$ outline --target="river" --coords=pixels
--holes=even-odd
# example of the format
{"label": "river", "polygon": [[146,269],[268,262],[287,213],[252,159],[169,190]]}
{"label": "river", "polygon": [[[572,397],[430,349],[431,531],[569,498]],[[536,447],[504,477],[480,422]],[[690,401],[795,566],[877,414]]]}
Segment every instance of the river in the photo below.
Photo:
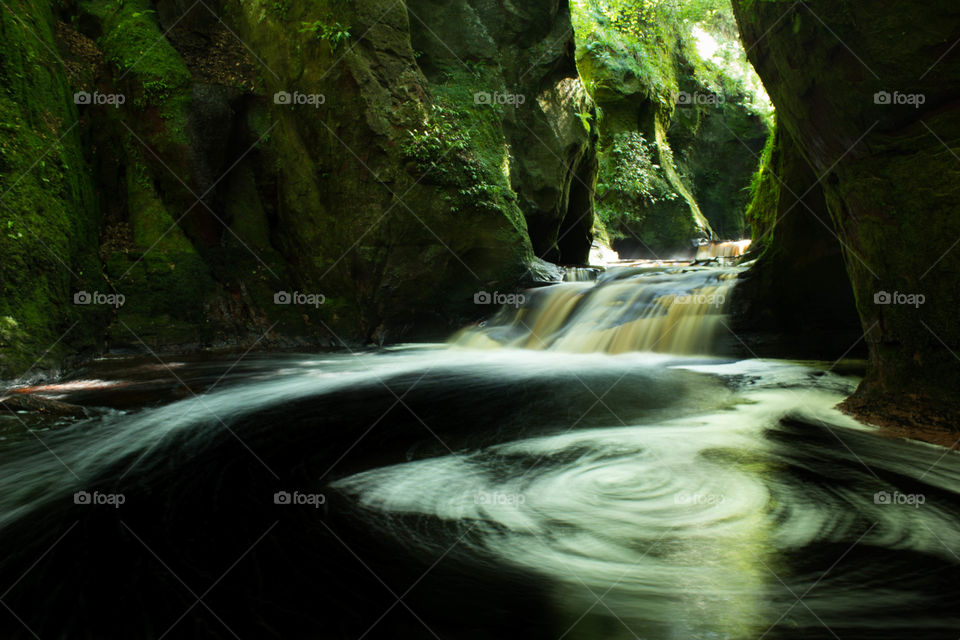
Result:
{"label": "river", "polygon": [[6,414],[0,420],[0,539],[6,551],[0,566],[3,637],[84,638],[518,638],[582,640],[804,638],[956,638],[960,633],[960,460],[942,447],[883,436],[834,408],[857,385],[856,364],[722,358],[709,355],[711,342],[726,328],[723,299],[736,279],[731,269],[631,269],[529,293],[529,299],[441,345],[408,345],[375,351],[200,357],[166,360],[115,357],[91,364],[64,382],[35,392],[90,409],[85,420]]}

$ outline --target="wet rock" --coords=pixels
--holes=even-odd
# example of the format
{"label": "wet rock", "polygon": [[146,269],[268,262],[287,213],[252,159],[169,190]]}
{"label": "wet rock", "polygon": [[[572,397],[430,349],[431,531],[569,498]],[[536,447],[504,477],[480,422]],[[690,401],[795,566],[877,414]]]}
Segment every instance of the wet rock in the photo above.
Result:
{"label": "wet rock", "polygon": [[18,412],[22,411],[60,417],[82,418],[89,417],[86,409],[77,405],[70,404],[38,395],[17,393],[0,398],[0,406],[9,411]]}
{"label": "wet rock", "polygon": [[734,8],[749,55],[776,105],[779,120],[822,185],[832,226],[842,250],[870,355],[867,377],[847,406],[867,420],[896,416],[919,426],[947,421],[960,425],[960,406],[955,391],[960,382],[960,328],[956,316],[960,253],[955,246],[960,230],[956,204],[960,191],[960,165],[952,150],[960,139],[960,56],[950,54],[960,27],[960,4],[937,2],[931,3],[889,2],[881,8],[860,3],[819,0],[791,5],[773,1],[736,0]]}

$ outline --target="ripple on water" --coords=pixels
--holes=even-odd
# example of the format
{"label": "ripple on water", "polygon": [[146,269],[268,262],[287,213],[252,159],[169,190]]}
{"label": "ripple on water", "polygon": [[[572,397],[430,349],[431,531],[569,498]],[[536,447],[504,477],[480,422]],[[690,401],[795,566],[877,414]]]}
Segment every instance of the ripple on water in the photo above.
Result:
{"label": "ripple on water", "polygon": [[[956,573],[957,560],[950,549],[960,549],[959,471],[954,455],[931,470],[941,453],[925,445],[881,439],[833,409],[850,383],[829,375],[812,375],[808,367],[778,363],[767,382],[762,365],[716,371],[752,381],[736,408],[661,423],[579,431],[503,444],[477,453],[430,459],[365,472],[340,481],[334,486],[376,513],[444,519],[459,526],[433,543],[446,550],[458,537],[471,554],[538,572],[555,583],[558,610],[569,613],[572,622],[603,593],[607,611],[594,611],[591,616],[612,616],[644,629],[647,637],[759,637],[769,625],[801,628],[821,625],[861,629],[941,629],[957,622],[949,610],[931,610],[932,582],[915,579],[918,567],[938,567]],[[931,496],[925,505],[885,504],[875,496],[880,492]],[[401,525],[394,534],[422,538],[427,526],[406,532]],[[812,607],[796,607],[778,620],[800,596]]]}

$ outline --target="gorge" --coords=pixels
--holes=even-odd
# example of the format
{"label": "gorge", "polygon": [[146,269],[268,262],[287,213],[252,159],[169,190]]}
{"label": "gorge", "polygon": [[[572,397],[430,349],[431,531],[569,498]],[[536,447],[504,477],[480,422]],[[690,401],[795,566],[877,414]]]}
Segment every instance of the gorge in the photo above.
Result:
{"label": "gorge", "polygon": [[957,638],[960,564],[960,326],[955,315],[960,225],[954,214],[960,128],[954,97],[960,78],[960,7],[947,3],[756,0],[6,0],[0,3],[0,536],[0,638],[513,638],[536,639]]}

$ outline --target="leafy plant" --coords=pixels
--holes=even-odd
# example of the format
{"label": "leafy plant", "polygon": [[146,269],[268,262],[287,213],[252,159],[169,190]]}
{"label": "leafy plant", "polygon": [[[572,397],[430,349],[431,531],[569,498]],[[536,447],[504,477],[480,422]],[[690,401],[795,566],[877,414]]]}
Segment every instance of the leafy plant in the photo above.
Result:
{"label": "leafy plant", "polygon": [[457,124],[460,114],[456,110],[434,104],[431,108],[430,114],[422,126],[408,131],[409,137],[402,147],[404,154],[426,165],[434,164],[457,151],[464,151],[470,148],[470,139]]}
{"label": "leafy plant", "polygon": [[441,104],[432,104],[427,117],[421,125],[409,131],[407,140],[400,147],[406,157],[416,162],[417,169],[422,173],[421,180],[435,185],[452,213],[466,209],[500,211],[509,202],[515,202],[517,196],[506,183],[501,184],[496,174],[480,160],[476,152],[481,134],[478,130],[470,128],[468,114]]}
{"label": "leafy plant", "polygon": [[152,81],[145,81],[142,85],[144,92],[144,98],[143,102],[147,104],[157,104],[164,101],[169,95],[171,88],[167,82],[163,79]]}
{"label": "leafy plant", "polygon": [[641,200],[643,204],[648,205],[663,200],[671,200],[677,197],[661,175],[661,167],[654,159],[659,155],[655,144],[646,140],[642,133],[633,131],[615,135],[611,147],[602,155],[601,162],[606,166],[601,174],[607,177],[606,183],[597,186],[602,195],[608,190],[615,190],[629,197]]}
{"label": "leafy plant", "polygon": [[350,39],[351,35],[347,26],[335,21],[329,24],[322,20],[316,20],[312,22],[302,22],[300,32],[312,34],[317,40],[321,42],[325,41],[330,43],[332,49],[337,50],[342,43],[346,42]]}
{"label": "leafy plant", "polygon": [[594,117],[592,113],[585,111],[580,111],[576,113],[576,114],[588,134],[592,131],[591,127],[591,123]]}
{"label": "leafy plant", "polygon": [[623,235],[621,229],[628,228],[644,220],[650,207],[659,203],[673,201],[680,197],[671,187],[657,158],[661,155],[655,143],[647,141],[642,133],[634,131],[614,135],[611,144],[600,155],[599,181],[597,185],[597,214],[604,226],[614,238]]}
{"label": "leafy plant", "polygon": [[7,224],[7,237],[15,240],[23,238],[23,233],[20,231],[14,230],[14,222],[8,219]]}
{"label": "leafy plant", "polygon": [[282,20],[286,20],[288,16],[290,0],[274,0],[271,6],[273,12]]}

